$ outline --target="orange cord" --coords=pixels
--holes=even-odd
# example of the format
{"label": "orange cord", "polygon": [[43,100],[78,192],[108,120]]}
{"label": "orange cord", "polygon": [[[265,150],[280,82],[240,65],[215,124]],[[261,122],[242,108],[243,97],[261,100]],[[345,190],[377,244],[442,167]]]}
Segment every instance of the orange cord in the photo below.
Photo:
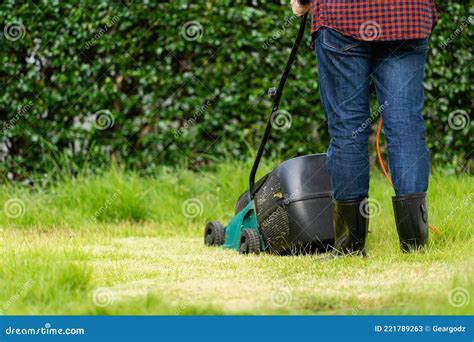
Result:
{"label": "orange cord", "polygon": [[[391,178],[387,171],[385,167],[381,156],[380,145],[380,135],[383,121],[380,117],[378,124],[376,134],[376,149],[378,161],[382,171],[385,177],[392,187],[393,189],[393,184],[391,180]],[[429,228],[431,232],[438,234],[440,234],[439,230],[435,227],[433,225],[429,224]]]}
{"label": "orange cord", "polygon": [[385,177],[392,187],[393,189],[393,184],[389,175],[385,168],[381,155],[380,146],[379,139],[380,141],[380,136],[382,125],[382,118],[380,118],[378,123],[376,135],[376,150],[379,164],[383,173]]}

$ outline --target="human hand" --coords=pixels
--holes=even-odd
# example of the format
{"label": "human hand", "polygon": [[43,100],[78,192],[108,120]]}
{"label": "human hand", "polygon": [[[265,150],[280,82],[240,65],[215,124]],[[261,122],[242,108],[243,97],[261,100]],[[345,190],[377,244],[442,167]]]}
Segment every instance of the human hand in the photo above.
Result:
{"label": "human hand", "polygon": [[303,16],[310,8],[310,1],[298,0],[291,0],[291,4],[293,12],[296,16]]}

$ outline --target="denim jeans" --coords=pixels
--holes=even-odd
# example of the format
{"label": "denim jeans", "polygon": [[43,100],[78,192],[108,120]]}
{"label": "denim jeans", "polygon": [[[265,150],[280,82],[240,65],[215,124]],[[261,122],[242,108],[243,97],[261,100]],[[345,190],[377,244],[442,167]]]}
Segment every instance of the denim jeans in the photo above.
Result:
{"label": "denim jeans", "polygon": [[[327,154],[327,166],[330,176],[335,200],[359,199],[368,195],[370,164],[368,148],[370,123],[382,116],[384,133],[387,143],[389,168],[396,195],[401,195],[426,191],[428,186],[430,155],[425,142],[425,129],[422,114],[424,99],[423,89],[424,69],[428,47],[428,39],[417,39],[401,41],[359,41],[328,28],[322,28],[314,34],[315,52],[317,59],[322,107],[327,121],[330,135],[330,143]],[[370,105],[370,84],[373,80],[380,109],[371,114]]]}

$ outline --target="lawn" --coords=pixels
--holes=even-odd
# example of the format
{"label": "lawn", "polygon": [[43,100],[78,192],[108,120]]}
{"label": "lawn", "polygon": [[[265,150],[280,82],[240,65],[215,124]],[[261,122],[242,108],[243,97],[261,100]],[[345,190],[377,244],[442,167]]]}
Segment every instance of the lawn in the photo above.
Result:
{"label": "lawn", "polygon": [[474,310],[473,249],[474,178],[465,176],[446,175],[438,171],[432,175],[429,193],[430,222],[438,228],[440,234],[431,234],[429,247],[424,252],[408,255],[399,252],[391,205],[392,190],[377,170],[373,170],[370,195],[379,210],[371,220],[367,249],[369,256],[366,260],[355,257],[325,261],[318,255],[280,257],[271,255],[241,256],[237,252],[203,246],[202,232],[206,221],[216,219],[226,222],[231,217],[235,200],[246,186],[249,163],[229,162],[219,166],[217,170],[198,173],[163,168],[154,178],[142,178],[133,173],[113,170],[101,175],[81,175],[73,179],[68,177],[44,189],[8,186],[0,187],[1,214],[0,309],[3,314],[351,314],[473,314]]}

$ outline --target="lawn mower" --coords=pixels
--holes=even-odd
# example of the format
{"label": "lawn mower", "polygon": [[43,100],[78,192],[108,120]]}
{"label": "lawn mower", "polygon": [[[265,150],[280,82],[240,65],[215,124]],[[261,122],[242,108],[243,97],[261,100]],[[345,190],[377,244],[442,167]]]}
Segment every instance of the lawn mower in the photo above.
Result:
{"label": "lawn mower", "polygon": [[313,154],[296,157],[284,162],[255,183],[255,179],[258,167],[271,132],[275,116],[278,112],[283,89],[305,30],[307,15],[303,15],[299,30],[277,88],[270,88],[268,92],[273,101],[271,113],[267,121],[264,133],[249,176],[249,188],[239,197],[235,206],[235,215],[225,227],[217,220],[206,223],[204,234],[204,244],[211,246],[222,245],[226,248],[237,250],[242,254],[259,253],[263,251],[279,254],[305,253],[319,251],[327,251],[334,242],[332,211],[332,200],[329,175],[325,166],[326,154]]}

